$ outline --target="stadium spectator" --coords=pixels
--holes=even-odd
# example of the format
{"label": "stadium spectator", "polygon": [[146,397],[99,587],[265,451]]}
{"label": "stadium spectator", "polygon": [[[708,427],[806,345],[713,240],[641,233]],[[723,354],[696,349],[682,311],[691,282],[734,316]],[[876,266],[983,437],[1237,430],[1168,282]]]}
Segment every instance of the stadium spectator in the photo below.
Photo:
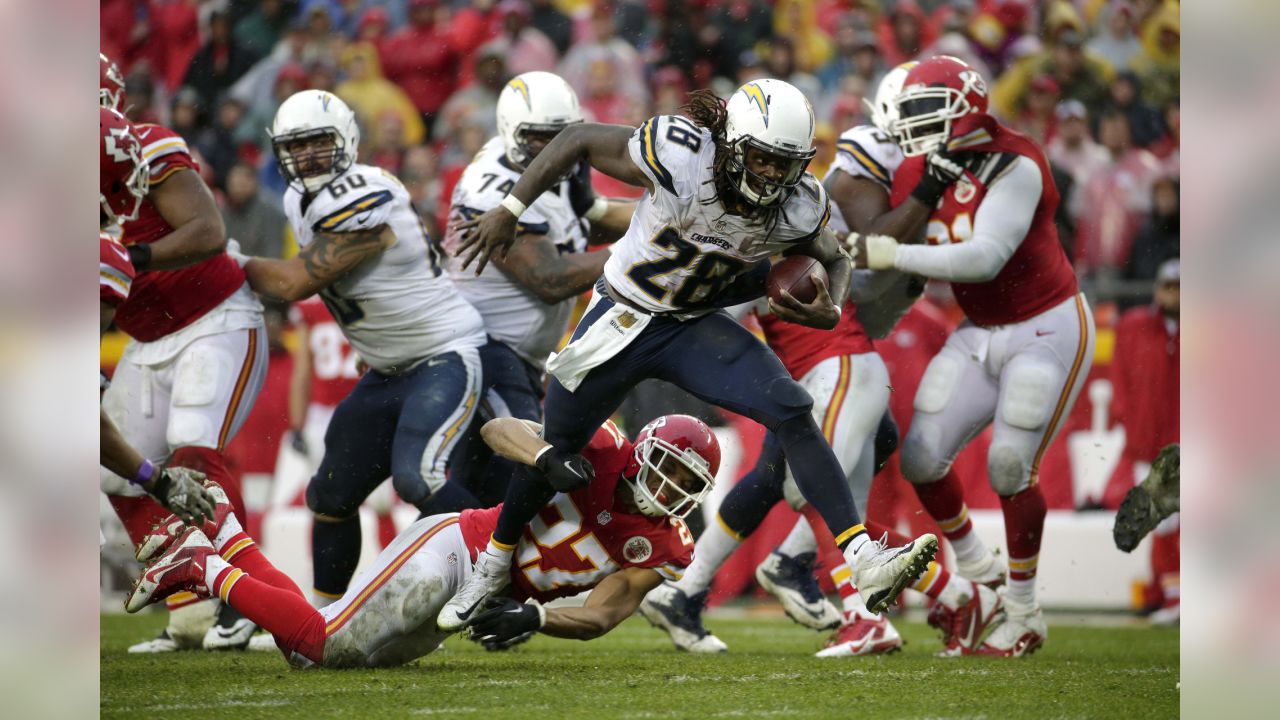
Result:
{"label": "stadium spectator", "polygon": [[997,112],[1007,118],[1016,118],[1024,107],[1031,81],[1039,75],[1048,74],[1053,76],[1059,85],[1063,99],[1079,99],[1092,112],[1098,112],[1107,96],[1109,83],[1115,72],[1106,60],[1084,50],[1084,23],[1069,3],[1059,0],[1051,5],[1046,18],[1045,49],[1020,59],[995,81],[991,89],[991,102]]}
{"label": "stadium spectator", "polygon": [[830,36],[817,25],[813,0],[776,0],[773,16],[773,29],[775,34],[789,39],[792,49],[793,60],[796,70],[808,74],[813,74],[826,65],[833,55],[833,44]]}
{"label": "stadium spectator", "polygon": [[506,41],[506,68],[511,77],[531,71],[554,72],[558,58],[557,49],[546,35],[531,24],[531,8],[527,0],[505,0],[497,6],[501,24],[501,37]]}
{"label": "stadium spectator", "polygon": [[1059,103],[1060,87],[1053,75],[1043,74],[1032,80],[1024,107],[1019,116],[1010,123],[1013,128],[1027,135],[1042,145],[1048,142],[1053,136],[1056,129],[1056,118],[1055,111]]}
{"label": "stadium spectator", "polygon": [[886,66],[891,67],[917,58],[923,49],[935,41],[936,33],[923,10],[915,0],[899,0],[894,5],[892,10],[882,15],[877,31],[881,50]]}
{"label": "stadium spectator", "polygon": [[1117,110],[1105,112],[1099,122],[1099,140],[1111,156],[1111,163],[1101,168],[1090,177],[1081,190],[1080,209],[1078,213],[1077,262],[1082,269],[1090,270],[1102,267],[1121,268],[1128,258],[1134,238],[1146,213],[1150,210],[1151,186],[1160,169],[1158,161],[1147,151],[1133,146],[1127,115]]}
{"label": "stadium spectator", "polygon": [[[699,33],[700,49],[712,59],[715,75],[731,78],[738,74],[739,66],[744,55],[773,34],[769,8],[760,0],[729,0],[731,1],[716,9],[708,16],[706,25]],[[703,86],[695,81],[695,86]]]}
{"label": "stadium spectator", "polygon": [[193,88],[183,87],[177,92],[172,101],[168,126],[190,144],[195,144],[204,126],[202,114],[203,107],[198,94]]}
{"label": "stadium spectator", "polygon": [[1163,176],[1155,181],[1152,187],[1152,212],[1135,239],[1126,268],[1126,276],[1132,279],[1155,280],[1158,269],[1171,259],[1180,256],[1180,200],[1178,179],[1168,176]]}
{"label": "stadium spectator", "polygon": [[435,215],[436,206],[441,202],[441,188],[439,157],[430,145],[421,145],[407,149],[405,153],[399,176],[407,189],[414,207],[427,225],[430,237],[437,240],[442,237],[443,224]]}
{"label": "stadium spectator", "polygon": [[[228,94],[244,103],[250,116],[259,116],[269,111],[268,118],[272,118],[279,101],[275,96],[280,74],[287,65],[302,69],[309,62],[307,36],[302,24],[295,23],[288,27],[269,55],[260,60],[232,85]],[[259,129],[267,126],[260,124]]]}
{"label": "stadium spectator", "polygon": [[464,88],[471,84],[475,70],[474,63],[480,60],[475,56],[479,49],[500,35],[502,28],[501,14],[497,9],[495,0],[473,0],[460,9],[455,7],[448,21],[450,41],[460,60],[459,71],[456,87]]}
{"label": "stadium spectator", "polygon": [[224,93],[233,83],[247,72],[258,59],[254,53],[241,45],[232,37],[229,17],[224,10],[215,10],[209,13],[207,39],[192,59],[184,80],[184,84],[195,89],[206,106],[211,106],[219,101]]}
{"label": "stadium spectator", "polygon": [[[1024,48],[1027,39],[1026,28],[1028,17],[1028,6],[1020,2],[1003,2],[992,7],[988,4],[970,20],[965,29],[965,35],[971,42],[972,51],[982,62],[981,67],[988,67],[991,73],[985,76],[992,79],[1002,74]],[[961,55],[961,59],[978,69],[969,57]]]}
{"label": "stadium spectator", "polygon": [[241,163],[232,167],[227,174],[222,213],[227,237],[236,239],[244,253],[254,256],[278,258],[283,256],[286,222],[278,198],[268,200],[261,191],[256,172],[252,166]]}
{"label": "stadium spectator", "polygon": [[144,63],[149,66],[155,78],[166,93],[172,93],[181,85],[193,58],[200,46],[199,23],[200,3],[195,0],[176,0],[161,3],[148,0],[105,0],[101,3],[100,24],[103,50],[128,74],[136,64]]}
{"label": "stadium spectator", "polygon": [[1117,71],[1131,68],[1134,61],[1144,50],[1135,30],[1133,6],[1126,0],[1115,0],[1101,10],[1101,32],[1087,43],[1087,49],[1108,61]]}
{"label": "stadium spectator", "polygon": [[356,114],[359,122],[375,145],[385,145],[384,139],[377,136],[381,118],[389,112],[398,118],[404,142],[414,146],[421,143],[425,137],[426,132],[416,108],[404,91],[383,76],[376,48],[371,44],[362,42],[349,45],[342,53],[340,67],[346,79],[335,88],[335,93],[347,103]]}
{"label": "stadium spectator", "polygon": [[557,49],[558,53],[562,56],[567,52],[572,41],[572,21],[555,6],[554,0],[530,0],[531,13],[530,24],[548,37]]}
{"label": "stadium spectator", "polygon": [[383,50],[390,28],[389,14],[385,8],[380,6],[373,6],[365,9],[361,15],[359,21],[353,41],[357,43],[365,43],[371,45],[378,51],[380,63]]}
{"label": "stadium spectator", "polygon": [[222,188],[229,169],[239,160],[239,151],[235,136],[236,132],[244,117],[244,109],[240,102],[229,97],[218,103],[213,123],[200,131],[194,144],[203,156],[202,166],[211,172],[214,186]]}
{"label": "stadium spectator", "polygon": [[160,108],[156,105],[155,86],[151,70],[145,65],[140,65],[126,76],[126,95],[128,101],[122,111],[131,122],[138,123],[150,123],[165,124],[165,117],[161,116]]}
{"label": "stadium spectator", "polygon": [[286,6],[285,0],[261,0],[250,12],[242,17],[235,23],[232,38],[234,42],[247,51],[259,57],[264,57],[271,53],[279,40],[290,23],[292,8]]}
{"label": "stadium spectator", "polygon": [[1111,85],[1106,108],[1114,108],[1124,113],[1128,118],[1133,134],[1133,143],[1139,147],[1147,147],[1164,135],[1163,123],[1160,111],[1143,100],[1141,82],[1135,72],[1127,70],[1119,73]]}
{"label": "stadium spectator", "polygon": [[469,85],[454,93],[439,112],[432,135],[437,138],[447,138],[454,137],[459,126],[466,124],[476,124],[482,127],[488,137],[497,134],[496,115],[497,99],[509,76],[504,60],[508,46],[503,41],[496,41],[481,48],[476,55],[474,79]]}
{"label": "stadium spectator", "polygon": [[[247,143],[252,143],[258,150],[260,156],[270,157],[271,151],[270,138],[266,131],[272,124],[276,110],[284,99],[295,93],[308,87],[308,76],[304,68],[298,64],[290,64],[281,67],[275,77],[273,94],[267,97],[266,101],[249,106],[235,135],[237,143],[242,146]],[[232,92],[231,97],[241,97]]]}
{"label": "stadium spectator", "polygon": [[795,86],[807,97],[813,98],[821,96],[821,84],[815,76],[801,69],[796,63],[795,46],[789,38],[782,36],[774,36],[764,44],[764,68],[766,77],[784,80]]}
{"label": "stadium spectator", "polygon": [[948,55],[959,58],[989,80],[995,77],[988,60],[993,54],[998,61],[1005,47],[1011,42],[1008,38],[1017,37],[1000,27],[994,50],[987,52],[969,35],[970,24],[976,20],[972,16],[973,5],[970,0],[962,0],[954,6],[939,6],[935,14],[935,24],[941,29],[938,38],[921,53],[921,57],[931,57],[937,55]]}
{"label": "stadium spectator", "polygon": [[679,109],[687,100],[688,84],[684,74],[679,67],[667,66],[656,71],[653,77],[653,103],[652,114],[657,115],[679,114]]}
{"label": "stadium spectator", "polygon": [[1164,0],[1143,25],[1142,36],[1143,54],[1136,59],[1133,68],[1141,76],[1146,92],[1145,98],[1155,106],[1162,107],[1180,95],[1180,24],[1179,3],[1175,0]]}
{"label": "stadium spectator", "polygon": [[1057,123],[1055,137],[1046,145],[1046,152],[1053,166],[1062,170],[1070,176],[1075,190],[1070,197],[1062,195],[1061,206],[1067,208],[1074,219],[1079,213],[1078,200],[1079,192],[1093,174],[1111,162],[1110,153],[1091,136],[1088,121],[1088,112],[1079,100],[1067,100],[1060,103],[1055,112]]}
{"label": "stadium spectator", "polygon": [[849,75],[858,75],[871,87],[876,87],[884,71],[874,33],[852,22],[845,22],[838,28],[835,38],[836,51],[834,57],[817,74],[825,92],[830,92],[839,86],[842,79]]}
{"label": "stadium spectator", "polygon": [[415,105],[428,131],[432,128],[435,116],[454,90],[459,68],[459,59],[450,41],[448,26],[437,21],[438,0],[409,0],[409,25],[389,37],[384,47],[384,71],[388,78],[403,88]]}
{"label": "stadium spectator", "polygon": [[612,12],[607,5],[597,5],[593,11],[590,24],[591,37],[575,43],[561,63],[559,73],[581,98],[590,96],[590,82],[593,73],[598,73],[597,63],[603,62],[608,64],[614,91],[622,97],[647,101],[648,93],[644,80],[643,64],[640,55],[629,43],[617,36]]}
{"label": "stadium spectator", "polygon": [[1180,174],[1180,112],[1179,101],[1176,97],[1165,106],[1163,115],[1165,134],[1148,148],[1156,157],[1160,159],[1166,173],[1175,175]]}

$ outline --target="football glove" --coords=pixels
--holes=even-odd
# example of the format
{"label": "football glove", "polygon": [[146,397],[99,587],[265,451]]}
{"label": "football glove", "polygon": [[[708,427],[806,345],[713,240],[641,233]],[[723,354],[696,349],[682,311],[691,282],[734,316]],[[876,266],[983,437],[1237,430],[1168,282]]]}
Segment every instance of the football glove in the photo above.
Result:
{"label": "football glove", "polygon": [[587,486],[594,478],[594,468],[586,458],[577,454],[561,452],[552,446],[548,446],[538,454],[535,460],[535,467],[542,472],[551,486],[558,492],[567,493]]}
{"label": "football glove", "polygon": [[305,457],[309,455],[309,446],[302,431],[298,430],[290,430],[288,433],[288,440],[291,447],[295,452]]}
{"label": "football glove", "polygon": [[964,172],[972,166],[978,157],[975,153],[962,151],[935,150],[926,157],[924,174],[911,195],[927,207],[934,208],[945,192],[955,181],[962,177]]}
{"label": "football glove", "polygon": [[487,650],[494,651],[505,650],[527,641],[546,624],[546,611],[537,601],[532,599],[522,604],[511,598],[489,597],[469,623],[469,639],[480,644]]}
{"label": "football glove", "polygon": [[188,525],[195,526],[214,516],[215,502],[203,485],[206,478],[204,473],[184,467],[167,467],[162,469],[149,492],[159,503]]}
{"label": "football glove", "polygon": [[585,161],[580,161],[575,171],[568,176],[568,198],[573,212],[579,217],[585,217],[591,210],[597,199],[592,185],[590,164]]}

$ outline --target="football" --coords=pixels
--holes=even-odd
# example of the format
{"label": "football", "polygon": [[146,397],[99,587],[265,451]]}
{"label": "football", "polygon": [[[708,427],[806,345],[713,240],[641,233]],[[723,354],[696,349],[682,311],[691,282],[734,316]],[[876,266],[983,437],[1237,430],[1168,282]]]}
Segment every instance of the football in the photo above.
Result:
{"label": "football", "polygon": [[816,274],[821,277],[825,283],[828,279],[825,269],[817,260],[807,256],[798,255],[784,258],[772,266],[767,277],[766,286],[768,297],[776,301],[781,299],[781,292],[784,288],[797,300],[803,303],[813,302],[817,295],[817,288],[810,275]]}

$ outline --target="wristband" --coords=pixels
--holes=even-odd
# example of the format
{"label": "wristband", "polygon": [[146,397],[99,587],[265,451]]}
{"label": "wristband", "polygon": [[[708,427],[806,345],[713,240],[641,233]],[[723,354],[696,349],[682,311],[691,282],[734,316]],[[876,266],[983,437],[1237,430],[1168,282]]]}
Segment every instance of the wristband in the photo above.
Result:
{"label": "wristband", "polygon": [[537,599],[530,598],[527,602],[537,610],[539,616],[538,629],[540,630],[546,626],[546,610],[543,605],[536,600]]}
{"label": "wristband", "polygon": [[512,195],[508,194],[501,203],[501,206],[505,208],[510,212],[518,219],[524,213],[527,208],[525,204]]}
{"label": "wristband", "polygon": [[129,254],[131,263],[137,271],[143,271],[150,265],[152,257],[152,250],[148,244],[144,243],[136,243],[128,246],[127,250]]}
{"label": "wristband", "polygon": [[554,445],[547,445],[536,454],[534,460],[534,466],[540,470],[544,470],[543,463],[544,459],[549,459],[548,454],[554,450]]}
{"label": "wristband", "polygon": [[600,197],[596,197],[590,209],[583,215],[588,221],[595,222],[601,219],[607,213],[610,203],[606,198]]}
{"label": "wristband", "polygon": [[151,482],[155,477],[157,468],[150,460],[144,459],[135,477],[129,481],[133,484],[142,485]]}

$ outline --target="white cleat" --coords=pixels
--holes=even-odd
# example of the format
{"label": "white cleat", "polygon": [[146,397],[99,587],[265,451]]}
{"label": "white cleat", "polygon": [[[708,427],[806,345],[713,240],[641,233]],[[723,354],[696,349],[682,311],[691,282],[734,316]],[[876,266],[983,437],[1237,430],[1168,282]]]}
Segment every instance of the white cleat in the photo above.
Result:
{"label": "white cleat", "polygon": [[203,649],[208,651],[221,650],[246,650],[257,628],[256,624],[246,618],[238,618],[228,626],[217,624],[210,628],[204,637],[202,643]]}
{"label": "white cleat", "polygon": [[872,618],[855,613],[851,621],[844,624],[834,633],[823,650],[816,653],[816,657],[850,657],[893,653],[900,649],[904,643],[900,635],[886,617],[882,614]]}
{"label": "white cleat", "polygon": [[853,564],[854,582],[865,603],[868,613],[879,614],[895,600],[905,587],[916,580],[926,569],[935,556],[938,548],[937,538],[932,534],[926,533],[904,546],[898,547],[886,547],[882,542],[870,541],[871,547],[856,556]]}
{"label": "white cleat", "polygon": [[470,620],[474,612],[488,598],[502,590],[510,581],[510,562],[484,551],[479,554],[471,576],[441,610],[437,617],[437,625],[440,630],[446,632],[455,632],[464,628]]}
{"label": "white cleat", "polygon": [[1025,607],[1008,603],[1006,598],[1004,619],[992,631],[989,637],[973,654],[1006,657],[1020,657],[1029,655],[1044,645],[1048,632],[1039,606]]}
{"label": "white cleat", "polygon": [[127,652],[131,654],[143,654],[175,652],[181,649],[177,641],[172,638],[166,628],[158,637],[132,645],[128,648]]}
{"label": "white cleat", "polygon": [[1006,583],[1008,572],[1007,564],[997,551],[988,549],[985,555],[977,561],[971,562],[963,562],[956,558],[956,574],[974,582],[992,589],[1002,586]]}
{"label": "white cleat", "polygon": [[1179,626],[1180,622],[1180,603],[1172,603],[1174,604],[1164,606],[1153,612],[1148,617],[1149,622],[1154,626],[1169,627]]}
{"label": "white cleat", "polygon": [[252,636],[247,646],[246,650],[259,652],[272,651],[278,651],[279,649],[272,634],[266,632],[262,632]]}
{"label": "white cleat", "polygon": [[758,584],[780,600],[787,615],[796,622],[811,629],[820,631],[837,628],[842,623],[842,614],[824,595],[813,573],[816,553],[804,553],[795,557],[786,556],[775,550],[756,569],[755,574]]}
{"label": "white cleat", "polygon": [[669,583],[664,583],[648,593],[639,608],[641,615],[653,626],[666,632],[678,650],[699,654],[727,652],[727,645],[703,627],[701,618],[708,596],[707,590],[690,597]]}

